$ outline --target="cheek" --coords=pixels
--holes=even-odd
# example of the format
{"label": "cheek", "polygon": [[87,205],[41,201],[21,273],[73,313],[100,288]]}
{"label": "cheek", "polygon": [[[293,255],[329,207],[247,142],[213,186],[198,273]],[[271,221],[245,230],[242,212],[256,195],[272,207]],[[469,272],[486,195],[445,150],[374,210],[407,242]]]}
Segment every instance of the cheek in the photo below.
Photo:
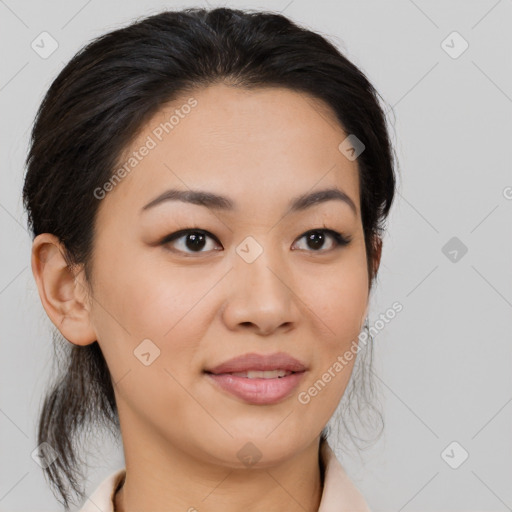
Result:
{"label": "cheek", "polygon": [[94,310],[94,323],[97,330],[99,342],[114,382],[120,409],[129,404],[129,409],[139,411],[140,415],[160,421],[168,418],[170,409],[173,415],[184,414],[190,399],[184,389],[189,389],[194,378],[194,358],[209,319],[206,315],[200,299],[212,285],[206,282],[194,287],[190,285],[190,277],[178,272],[171,277],[169,270],[154,268],[131,260],[130,266],[119,260],[114,270],[103,277],[104,285],[98,292]]}
{"label": "cheek", "polygon": [[147,257],[143,253],[137,260],[136,251],[129,261],[121,258],[108,268],[104,269],[102,277],[105,286],[101,287],[100,293],[105,306],[112,314],[110,320],[114,317],[130,334],[134,341],[138,339],[151,338],[162,340],[170,336],[173,331],[179,330],[191,321],[181,322],[195,313],[195,309],[214,282],[211,275],[189,268],[174,269],[164,258]]}
{"label": "cheek", "polygon": [[316,333],[315,370],[308,383],[309,388],[305,390],[305,401],[311,400],[306,407],[326,420],[331,416],[343,395],[350,378],[357,355],[358,340],[368,302],[368,276],[364,253],[355,251],[344,259],[336,269],[331,268],[328,274],[312,276],[308,277],[309,289],[308,306],[315,314],[310,316],[315,322],[314,328]]}
{"label": "cheek", "polygon": [[312,317],[317,323],[317,327],[320,331],[326,344],[338,348],[344,344],[348,343],[359,334],[368,302],[368,278],[365,260],[354,257],[341,262],[338,266],[330,268],[321,274],[317,272],[313,275],[309,274],[308,280],[304,284],[303,296],[307,298],[307,304],[313,313]]}
{"label": "cheek", "polygon": [[[187,368],[190,372],[190,361],[208,319],[201,307],[201,298],[211,286],[207,279],[199,281],[196,274],[195,280],[188,272],[175,272],[171,274],[170,269],[148,261],[138,261],[134,254],[129,260],[121,257],[114,262],[108,262],[106,257],[97,268],[97,285],[94,294],[92,320],[103,352],[114,380],[118,379],[130,371],[135,375],[141,368],[146,368],[139,357],[142,353],[150,352],[149,360],[154,360],[153,364],[174,372],[176,368]],[[153,371],[148,371],[139,378],[151,380]]]}

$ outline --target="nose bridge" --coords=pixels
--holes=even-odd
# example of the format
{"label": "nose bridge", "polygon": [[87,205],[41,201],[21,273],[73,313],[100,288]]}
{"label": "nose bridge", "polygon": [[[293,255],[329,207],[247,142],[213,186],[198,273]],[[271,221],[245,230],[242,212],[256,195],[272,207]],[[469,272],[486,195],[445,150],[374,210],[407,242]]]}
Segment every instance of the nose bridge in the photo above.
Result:
{"label": "nose bridge", "polygon": [[260,235],[257,239],[256,236],[247,236],[236,248],[236,256],[234,267],[237,282],[250,291],[262,293],[266,295],[282,295],[281,300],[286,294],[286,287],[282,281],[286,281],[285,270],[285,263],[283,260],[283,256],[279,254],[279,249],[272,246],[271,235],[267,236]]}
{"label": "nose bridge", "polygon": [[293,323],[298,319],[298,309],[294,301],[293,293],[289,283],[291,273],[286,271],[286,255],[280,254],[280,247],[270,247],[272,236],[260,236],[258,242],[257,236],[247,236],[235,249],[236,253],[233,264],[231,289],[228,294],[224,320],[230,324],[232,329],[241,324],[254,324],[260,331],[268,334],[281,325]]}

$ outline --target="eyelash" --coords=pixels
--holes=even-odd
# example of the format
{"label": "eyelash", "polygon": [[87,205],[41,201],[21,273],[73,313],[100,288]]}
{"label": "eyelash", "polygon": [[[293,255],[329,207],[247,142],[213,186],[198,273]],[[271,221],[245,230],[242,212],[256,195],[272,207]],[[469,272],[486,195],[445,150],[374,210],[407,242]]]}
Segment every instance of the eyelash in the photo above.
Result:
{"label": "eyelash", "polygon": [[[321,233],[330,235],[334,241],[335,247],[329,250],[311,250],[306,252],[320,253],[327,252],[346,246],[351,242],[352,238],[348,236],[331,229],[324,228],[315,229],[309,230],[301,235],[298,239],[299,240],[312,233]],[[197,233],[205,235],[211,238],[221,245],[217,238],[207,231],[199,228],[186,228],[165,236],[159,243],[159,245],[167,245],[171,242],[191,233]],[[206,253],[211,251],[184,252],[179,250],[175,252],[180,252],[188,256],[198,254]]]}

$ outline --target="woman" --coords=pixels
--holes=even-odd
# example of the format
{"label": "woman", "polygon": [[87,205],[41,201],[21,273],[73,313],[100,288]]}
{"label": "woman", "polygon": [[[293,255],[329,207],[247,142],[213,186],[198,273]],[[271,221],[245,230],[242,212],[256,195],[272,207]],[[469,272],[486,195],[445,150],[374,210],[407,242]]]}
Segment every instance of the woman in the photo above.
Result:
{"label": "woman", "polygon": [[46,474],[68,510],[70,501],[69,487],[83,498],[75,440],[85,428],[105,424],[121,432],[126,465],[103,481],[81,509],[123,512],[139,510],[275,510],[300,511],[369,510],[364,498],[346,474],[327,441],[327,424],[347,389],[359,349],[357,341],[367,314],[369,293],[376,277],[381,255],[383,225],[392,204],[395,188],[393,152],[375,90],[362,73],[322,36],[298,26],[281,15],[220,8],[164,12],[102,36],[80,51],[53,82],[40,108],[33,129],[23,196],[33,234],[32,268],[44,309],[67,343],[67,366],[49,393],[42,408],[38,434]]}

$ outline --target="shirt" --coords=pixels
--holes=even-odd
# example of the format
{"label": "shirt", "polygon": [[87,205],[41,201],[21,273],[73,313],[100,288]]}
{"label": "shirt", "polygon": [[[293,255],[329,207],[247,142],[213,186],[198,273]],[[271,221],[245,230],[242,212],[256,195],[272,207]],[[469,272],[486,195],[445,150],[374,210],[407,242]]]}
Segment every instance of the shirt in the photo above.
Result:
{"label": "shirt", "polygon": [[[324,478],[322,494],[318,512],[371,512],[367,504],[359,490],[351,481],[330,446],[322,439],[320,445],[320,455],[324,468]],[[126,472],[126,468],[120,468],[108,476],[93,493],[79,512],[114,512],[114,496],[124,479]]]}

